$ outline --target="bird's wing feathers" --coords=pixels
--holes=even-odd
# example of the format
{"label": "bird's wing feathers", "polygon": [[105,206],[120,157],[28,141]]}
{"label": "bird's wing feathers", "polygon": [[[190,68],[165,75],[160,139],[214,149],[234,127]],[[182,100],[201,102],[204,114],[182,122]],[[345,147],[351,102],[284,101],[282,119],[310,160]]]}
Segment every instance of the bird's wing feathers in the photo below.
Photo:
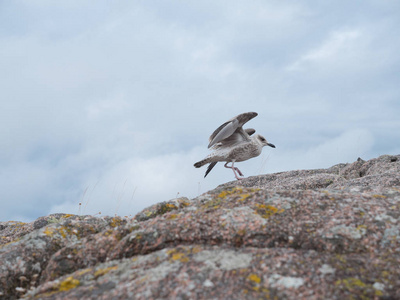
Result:
{"label": "bird's wing feathers", "polygon": [[216,130],[214,132],[210,137],[210,143],[207,148],[209,148],[215,144],[231,136],[235,131],[238,127],[239,121],[236,119],[227,122],[222,125]]}
{"label": "bird's wing feathers", "polygon": [[249,140],[249,135],[253,134],[256,131],[253,129],[249,129],[243,130],[242,126],[247,122],[258,115],[254,112],[247,112],[239,115],[226,122],[217,128],[209,138],[210,144],[209,142],[208,148],[209,148],[215,145],[216,148],[231,146],[238,143]]}
{"label": "bird's wing feathers", "polygon": [[244,129],[246,133],[250,136],[255,133],[255,129],[251,128],[246,128],[248,129]]}
{"label": "bird's wing feathers", "polygon": [[240,127],[236,129],[236,130],[233,134],[219,142],[213,145],[213,148],[218,149],[225,148],[229,148],[240,143],[250,141],[250,138],[248,134]]}
{"label": "bird's wing feathers", "polygon": [[256,112],[246,112],[248,113],[243,113],[235,117],[234,119],[237,119],[239,121],[240,125],[241,126],[245,125],[244,124],[258,115]]}

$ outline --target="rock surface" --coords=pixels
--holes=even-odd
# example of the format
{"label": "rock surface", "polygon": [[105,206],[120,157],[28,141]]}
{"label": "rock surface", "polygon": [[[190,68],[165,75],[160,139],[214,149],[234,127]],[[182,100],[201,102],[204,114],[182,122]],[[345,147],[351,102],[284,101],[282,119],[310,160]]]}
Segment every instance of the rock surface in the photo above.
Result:
{"label": "rock surface", "polygon": [[250,177],[244,180],[226,183],[194,199],[181,198],[156,204],[141,212],[131,219],[116,217],[99,217],[58,214],[42,217],[31,223],[11,222],[0,222],[0,298],[9,299],[283,299],[400,299],[400,155],[381,157],[367,161],[359,159],[351,164],[340,164],[327,169],[294,171]]}

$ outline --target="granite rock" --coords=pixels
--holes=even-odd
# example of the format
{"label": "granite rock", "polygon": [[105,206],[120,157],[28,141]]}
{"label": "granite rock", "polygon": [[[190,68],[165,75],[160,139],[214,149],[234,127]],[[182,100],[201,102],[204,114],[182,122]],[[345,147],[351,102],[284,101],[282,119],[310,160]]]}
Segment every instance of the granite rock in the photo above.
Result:
{"label": "granite rock", "polygon": [[137,214],[134,218],[81,216],[58,214],[40,218],[32,223],[0,222],[1,241],[0,252],[0,297],[7,299],[255,299],[400,299],[400,155],[380,157],[366,161],[359,159],[351,164],[340,164],[327,169],[292,171],[251,177],[238,181],[226,183],[194,199],[180,198],[156,204]]}

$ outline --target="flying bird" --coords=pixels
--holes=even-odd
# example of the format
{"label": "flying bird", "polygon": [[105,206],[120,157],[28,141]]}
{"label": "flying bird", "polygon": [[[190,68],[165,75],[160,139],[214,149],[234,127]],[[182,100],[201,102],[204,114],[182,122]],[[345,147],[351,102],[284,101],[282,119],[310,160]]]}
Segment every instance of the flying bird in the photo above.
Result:
{"label": "flying bird", "polygon": [[[276,147],[270,143],[262,136],[258,134],[252,136],[255,132],[255,130],[251,128],[244,129],[242,128],[244,124],[258,115],[256,112],[248,112],[239,115],[231,119],[220,126],[213,132],[209,139],[209,143],[208,148],[210,148],[214,151],[202,160],[195,163],[194,167],[199,168],[207,164],[209,164],[204,177],[206,177],[218,162],[226,162],[224,166],[233,170],[235,176],[238,180],[242,179],[237,175],[244,176],[240,170],[236,167],[234,167],[234,163],[244,161],[260,155],[264,146]],[[228,163],[232,163],[229,167]]]}

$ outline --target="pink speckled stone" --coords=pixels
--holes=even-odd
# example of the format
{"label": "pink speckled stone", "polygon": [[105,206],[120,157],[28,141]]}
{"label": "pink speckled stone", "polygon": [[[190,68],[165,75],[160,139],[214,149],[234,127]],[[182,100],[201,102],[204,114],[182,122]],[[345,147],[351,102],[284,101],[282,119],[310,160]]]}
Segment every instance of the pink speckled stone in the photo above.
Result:
{"label": "pink speckled stone", "polygon": [[141,212],[132,219],[121,218],[57,215],[41,218],[29,224],[0,223],[3,244],[0,249],[0,298],[13,299],[20,297],[27,299],[351,299],[400,299],[400,156],[380,156],[369,161],[359,160],[351,164],[340,164],[327,169],[295,171],[257,176],[225,184],[194,199],[181,198],[156,204]]}

